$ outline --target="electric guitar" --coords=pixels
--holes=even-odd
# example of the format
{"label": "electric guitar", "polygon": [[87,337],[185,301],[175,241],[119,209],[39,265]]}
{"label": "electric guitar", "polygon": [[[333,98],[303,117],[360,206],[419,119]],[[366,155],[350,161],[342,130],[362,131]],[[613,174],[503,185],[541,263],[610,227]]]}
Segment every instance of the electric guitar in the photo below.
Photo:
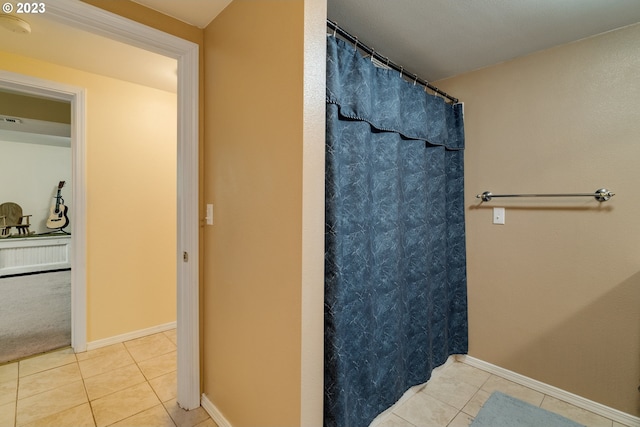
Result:
{"label": "electric guitar", "polygon": [[67,215],[68,208],[64,205],[64,201],[61,196],[61,190],[65,184],[65,181],[60,181],[58,186],[55,205],[52,206],[50,210],[50,214],[46,222],[46,227],[50,229],[62,229],[67,226],[68,226],[69,222]]}

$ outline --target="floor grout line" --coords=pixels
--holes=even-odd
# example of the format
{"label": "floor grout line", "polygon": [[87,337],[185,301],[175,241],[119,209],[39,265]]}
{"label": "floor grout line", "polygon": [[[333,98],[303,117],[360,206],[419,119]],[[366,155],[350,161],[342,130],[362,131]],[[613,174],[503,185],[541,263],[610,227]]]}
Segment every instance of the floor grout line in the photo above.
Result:
{"label": "floor grout line", "polygon": [[[420,386],[419,391],[405,400],[400,400],[383,412],[385,416],[376,420],[369,427],[392,425],[392,417],[397,417],[409,425],[415,426],[415,420],[411,422],[397,412],[403,406],[420,393],[424,393],[442,403],[453,406],[448,400],[444,393],[437,395],[437,388],[432,389],[433,395],[426,392],[429,383],[448,377],[450,384],[465,383],[466,393],[470,392],[468,385],[476,389],[459,410],[456,403],[456,415],[448,421],[441,420],[439,426],[443,427],[469,425],[475,417],[469,410],[476,411],[468,405],[474,402],[480,403],[480,409],[483,404],[481,400],[487,401],[480,393],[486,393],[490,396],[493,391],[500,391],[506,394],[518,394],[515,390],[526,390],[538,393],[541,397],[535,398],[536,405],[541,408],[560,415],[582,424],[592,425],[592,421],[598,425],[604,424],[608,427],[614,427],[614,420],[608,418],[576,406],[559,399],[521,384],[516,383],[500,376],[477,367],[468,367],[487,376],[483,381],[468,380],[475,377],[471,372],[463,376],[462,371],[443,371],[437,375],[432,376],[424,385]],[[554,409],[542,408],[546,401],[553,402],[549,399],[556,399],[566,405],[567,411],[559,408]],[[503,389],[498,385],[506,381],[505,385],[513,383],[513,385]],[[596,416],[590,421],[585,421],[591,416]],[[456,388],[454,384],[453,388],[449,388],[449,393]],[[498,384],[489,384],[491,380]]]}
{"label": "floor grout line", "polygon": [[[174,418],[180,413],[173,414],[167,404],[175,399],[175,392],[166,387],[168,381],[169,388],[174,380],[168,376],[178,374],[174,366],[164,364],[170,360],[166,359],[163,362],[160,358],[164,357],[171,358],[171,354],[176,352],[176,344],[171,334],[165,331],[148,336],[134,339],[121,343],[121,348],[116,348],[112,351],[117,352],[122,351],[122,347],[131,361],[124,366],[117,366],[117,362],[115,368],[103,369],[98,368],[92,375],[91,371],[83,372],[80,366],[84,362],[93,359],[93,357],[78,357],[82,353],[74,354],[73,361],[68,363],[63,363],[57,366],[48,366],[47,361],[41,366],[46,366],[45,370],[36,365],[30,365],[29,369],[36,369],[36,371],[31,373],[23,378],[20,376],[24,369],[19,360],[11,363],[16,363],[16,368],[14,380],[16,385],[15,388],[15,400],[9,404],[13,409],[12,420],[13,426],[17,426],[19,421],[19,412],[18,411],[21,381],[33,375],[41,374],[46,385],[47,372],[56,369],[69,365],[74,364],[79,374],[78,381],[82,381],[82,397],[83,403],[51,414],[47,414],[43,416],[39,416],[39,420],[50,417],[61,416],[69,411],[77,409],[86,404],[91,413],[90,416],[94,426],[98,426],[98,420],[96,416],[94,404],[100,399],[128,389],[132,387],[139,386],[144,384],[145,389],[152,391],[148,395],[149,403],[153,403],[152,407],[138,410],[136,407],[136,413],[130,413],[120,420],[114,423],[119,423],[132,417],[136,417],[145,412],[148,411],[158,416],[162,415],[167,421],[171,420],[172,425],[177,426],[184,422]],[[87,381],[96,376],[110,373],[121,368],[135,366],[135,368],[140,374],[142,381],[134,385],[127,384],[124,388],[114,391],[110,391],[105,395],[91,400]],[[158,342],[160,346],[158,352],[145,350],[142,346],[134,353],[134,347],[128,346],[127,343],[131,343],[137,340],[153,336],[158,334],[158,341],[150,340],[148,345],[153,345]],[[51,382],[52,387],[45,385],[46,390],[41,390],[34,395],[26,397],[36,396],[38,394],[52,391],[69,384],[63,380],[59,384],[56,379]],[[158,358],[161,364],[154,366],[152,361],[147,367],[148,372],[145,374],[141,365]],[[99,354],[95,357],[105,357],[104,362],[110,363],[108,357],[112,354],[109,352],[106,354]],[[60,350],[56,350],[44,354],[22,359],[23,360],[35,358]],[[210,422],[208,414],[200,423]],[[89,421],[89,416],[86,412],[80,411],[87,417],[85,421]],[[165,403],[161,393],[165,398],[170,397]],[[154,379],[156,384],[157,390],[153,385]],[[77,398],[80,398],[81,394],[77,394]],[[160,405],[162,413],[158,407],[156,406]],[[154,378],[149,378],[150,374]],[[28,422],[38,422],[36,420]],[[91,376],[86,377],[87,373]],[[33,380],[39,381],[39,378]],[[56,378],[55,374],[52,378]],[[79,388],[76,392],[80,392]]]}

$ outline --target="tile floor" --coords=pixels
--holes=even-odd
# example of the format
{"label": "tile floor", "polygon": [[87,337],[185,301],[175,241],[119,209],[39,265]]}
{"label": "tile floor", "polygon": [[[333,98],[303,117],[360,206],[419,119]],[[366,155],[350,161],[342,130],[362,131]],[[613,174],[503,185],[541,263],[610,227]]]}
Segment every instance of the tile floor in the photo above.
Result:
{"label": "tile floor", "polygon": [[[0,366],[0,427],[59,427],[63,426],[84,427],[138,427],[142,426],[165,427],[218,427],[202,408],[191,411],[183,411],[176,405],[176,345],[175,330],[165,332],[75,355],[69,348]],[[468,426],[493,391],[499,391],[567,417],[589,427],[624,427],[623,425],[466,364],[455,361],[435,370],[429,382],[413,389],[408,398],[402,400],[372,422],[372,427],[455,427]]]}
{"label": "tile floor", "polygon": [[71,426],[75,427],[136,426],[171,427],[217,427],[215,423],[202,408],[186,412],[176,405],[176,334],[173,330],[82,353],[74,354],[71,349],[64,349],[25,359],[17,362],[0,365],[0,427]]}
{"label": "tile floor", "polygon": [[623,425],[534,390],[460,362],[452,362],[434,371],[430,380],[425,384],[413,388],[410,397],[402,399],[374,420],[370,427],[468,427],[484,403],[493,391],[498,391],[564,416],[588,427],[623,427]]}

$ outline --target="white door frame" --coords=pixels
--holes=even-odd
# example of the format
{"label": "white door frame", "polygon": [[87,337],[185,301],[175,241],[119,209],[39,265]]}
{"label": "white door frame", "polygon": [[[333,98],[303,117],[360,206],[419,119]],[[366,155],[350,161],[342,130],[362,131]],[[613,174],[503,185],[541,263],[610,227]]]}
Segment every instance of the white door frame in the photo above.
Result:
{"label": "white door frame", "polygon": [[86,335],[86,243],[85,239],[86,229],[85,166],[85,89],[0,70],[0,88],[8,89],[28,94],[69,102],[71,106],[71,131],[72,183],[73,203],[70,209],[73,220],[71,224],[71,256],[72,262],[71,281],[72,285],[71,296],[71,344],[75,352],[85,351],[87,346]]}
{"label": "white door frame", "polygon": [[[183,409],[193,409],[200,406],[199,293],[199,244],[198,163],[199,45],[76,0],[47,0],[47,16],[59,22],[176,59],[178,63],[177,174],[177,246],[176,250],[177,280],[177,402]],[[72,283],[75,288],[72,292],[72,344],[77,352],[86,350],[86,273],[85,269],[86,247],[84,151],[84,92],[80,89],[60,86],[43,88],[51,96],[70,100],[72,104],[72,115],[76,120],[72,124],[72,138],[77,138],[72,145],[72,166],[75,226],[72,235]],[[32,80],[26,87],[34,88]]]}

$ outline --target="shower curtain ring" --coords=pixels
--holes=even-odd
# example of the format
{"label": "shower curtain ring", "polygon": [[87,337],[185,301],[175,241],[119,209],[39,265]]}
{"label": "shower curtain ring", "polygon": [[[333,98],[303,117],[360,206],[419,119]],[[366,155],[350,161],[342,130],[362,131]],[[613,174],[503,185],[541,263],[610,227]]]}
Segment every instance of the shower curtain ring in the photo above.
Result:
{"label": "shower curtain ring", "polygon": [[417,82],[418,77],[416,77],[418,76],[414,74],[414,80],[413,85],[415,86]]}
{"label": "shower curtain ring", "polygon": [[400,76],[402,79],[403,75],[403,66],[401,66],[400,72]]}
{"label": "shower curtain ring", "polygon": [[373,48],[371,48],[371,52],[370,61],[373,62],[374,57],[375,53],[375,49]]}
{"label": "shower curtain ring", "polygon": [[354,47],[354,51],[357,52],[358,38],[356,35],[355,40]]}
{"label": "shower curtain ring", "polygon": [[333,37],[336,37],[336,33],[338,25],[337,26],[337,22],[334,22],[333,35]]}

